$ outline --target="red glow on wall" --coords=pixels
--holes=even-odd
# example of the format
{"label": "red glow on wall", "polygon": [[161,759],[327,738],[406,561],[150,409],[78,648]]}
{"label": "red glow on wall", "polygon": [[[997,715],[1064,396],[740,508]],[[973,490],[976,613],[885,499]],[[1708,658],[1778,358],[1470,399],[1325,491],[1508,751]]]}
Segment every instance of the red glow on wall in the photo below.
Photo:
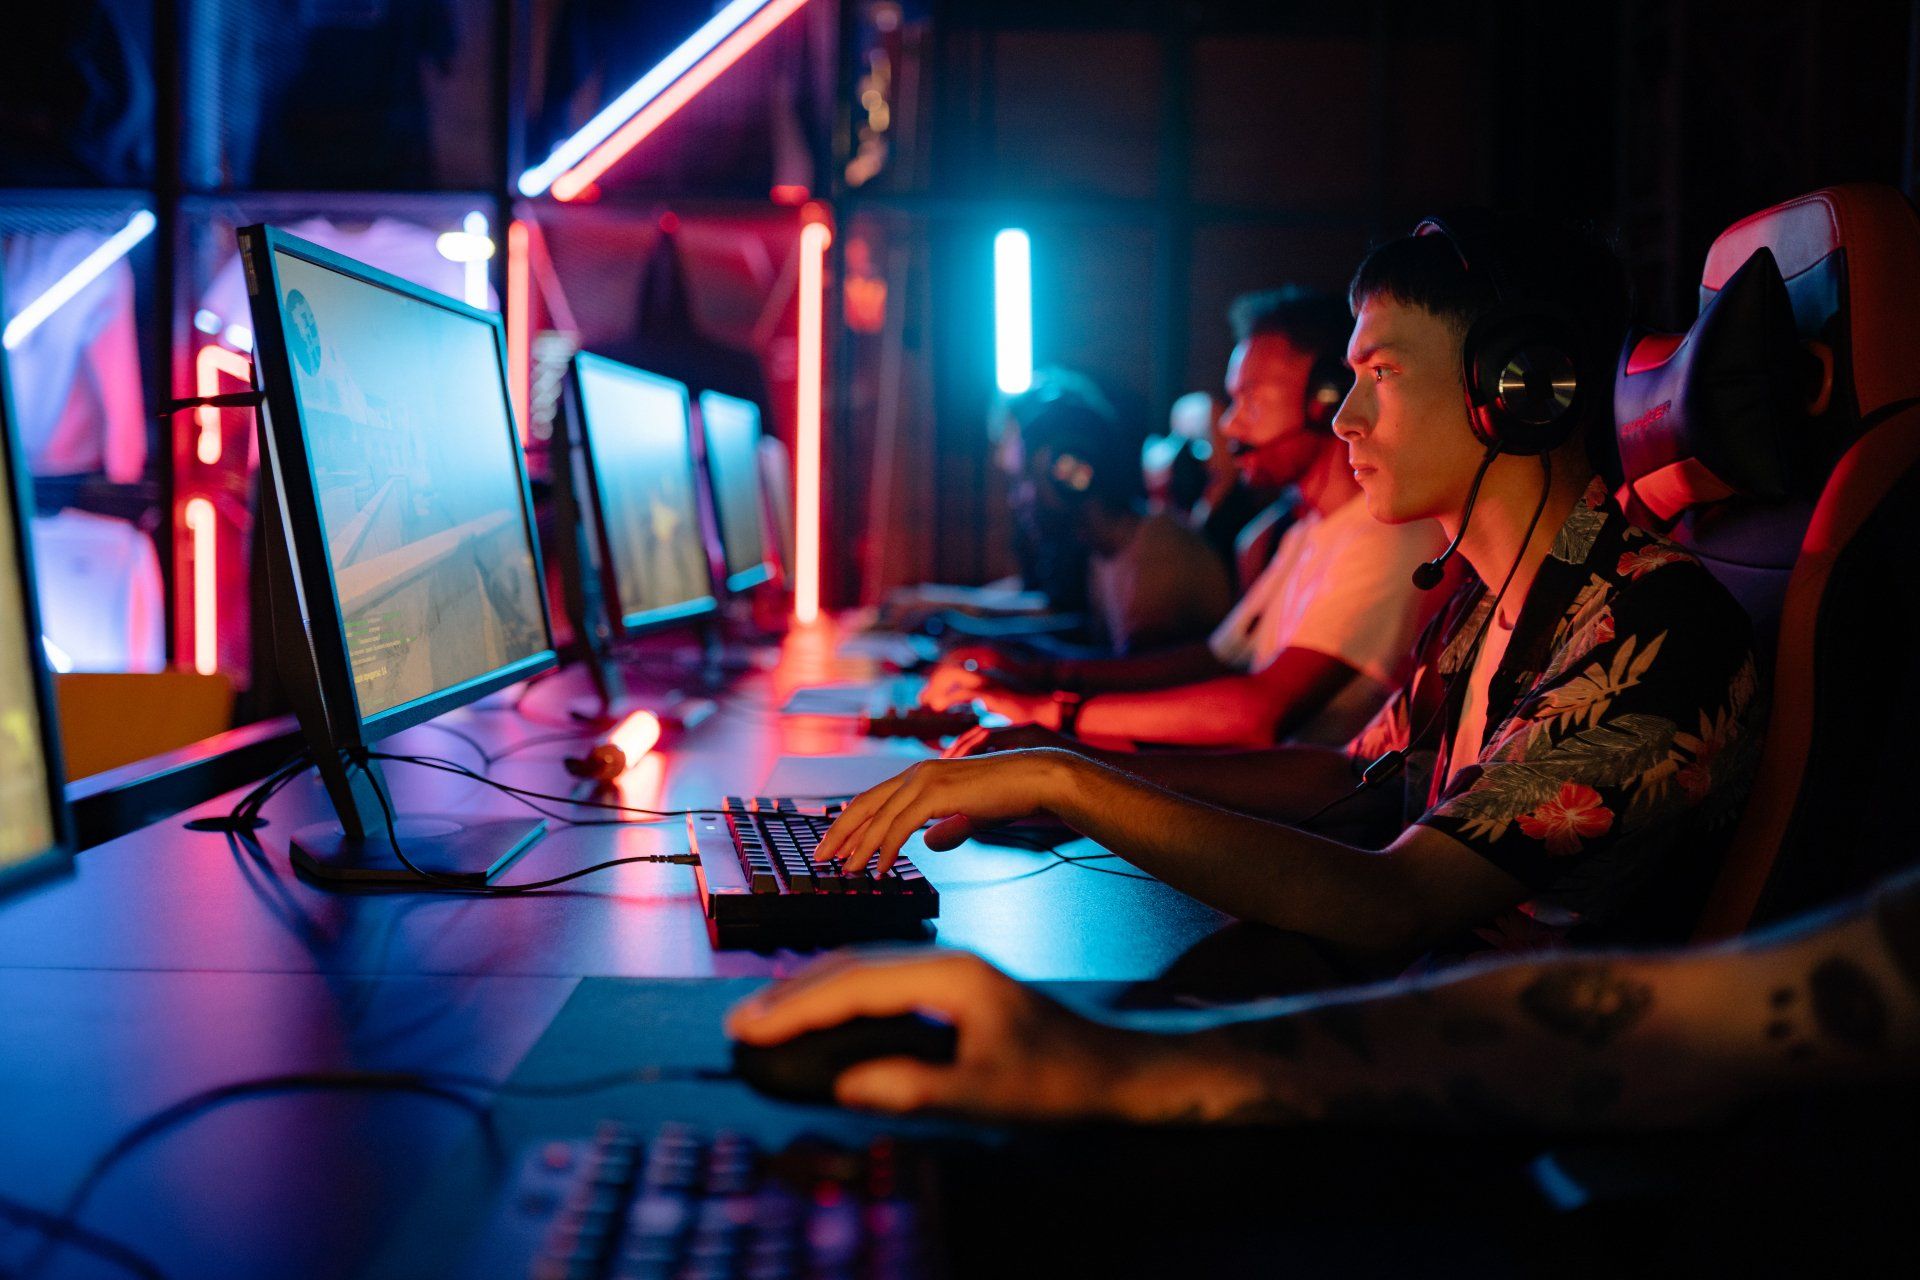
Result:
{"label": "red glow on wall", "polygon": [[811,193],[805,185],[795,184],[775,184],[770,191],[770,198],[776,204],[795,207],[803,205],[810,199]]}
{"label": "red glow on wall", "polygon": [[510,391],[515,422],[524,447],[530,431],[532,318],[531,261],[531,231],[524,221],[516,219],[509,226],[507,236],[507,302],[506,321]]}
{"label": "red glow on wall", "polygon": [[[223,374],[249,388],[252,384],[251,363],[245,355],[227,349],[217,344],[209,344],[201,348],[196,358],[196,394],[203,397],[221,393],[220,378]],[[195,455],[200,463],[211,466],[220,462],[223,453],[222,410],[215,406],[202,405],[195,410],[194,419],[198,430]]]}
{"label": "red glow on wall", "polygon": [[218,615],[216,541],[216,514],[212,503],[204,497],[195,497],[185,504],[183,520],[189,534],[193,567],[193,666],[200,675],[212,675],[218,671]]}
{"label": "red glow on wall", "polygon": [[[818,619],[821,591],[821,538],[823,427],[825,271],[826,253],[832,238],[832,228],[823,220],[809,220],[801,227],[798,290],[797,392],[796,399],[794,612],[796,620],[804,625]],[[809,206],[808,214],[817,219],[827,216],[819,206]]]}
{"label": "red glow on wall", "polygon": [[736,61],[805,4],[807,0],[774,0],[723,40],[576,165],[554,181],[551,190],[556,200],[574,201],[611,166],[655,130]]}

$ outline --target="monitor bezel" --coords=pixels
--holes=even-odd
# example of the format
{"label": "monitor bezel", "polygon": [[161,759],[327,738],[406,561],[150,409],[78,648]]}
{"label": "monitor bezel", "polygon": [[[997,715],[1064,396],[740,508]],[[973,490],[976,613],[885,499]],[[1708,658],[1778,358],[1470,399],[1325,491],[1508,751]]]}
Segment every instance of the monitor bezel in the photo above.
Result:
{"label": "monitor bezel", "polygon": [[[714,536],[719,552],[718,564],[722,583],[728,595],[738,595],[770,582],[776,575],[776,566],[768,551],[767,531],[770,521],[764,479],[759,470],[757,453],[759,440],[765,436],[765,424],[761,417],[759,405],[751,400],[708,389],[701,391],[697,399],[699,435],[699,455],[705,471],[711,503]],[[731,569],[726,552],[726,531],[719,491],[719,483],[714,468],[714,454],[706,423],[708,399],[720,399],[751,408],[756,423],[754,483],[761,524],[760,562],[736,572]]]}
{"label": "monitor bezel", "polygon": [[[306,630],[312,642],[324,706],[350,709],[351,716],[326,715],[333,732],[348,734],[352,740],[333,745],[366,746],[557,666],[558,658],[526,459],[510,393],[510,376],[502,318],[267,225],[241,227],[238,236],[255,323],[257,361],[268,411],[264,427],[273,434],[291,544],[291,559],[299,579]],[[333,567],[318,506],[314,464],[300,398],[287,356],[276,255],[281,253],[488,326],[492,335],[517,477],[524,532],[529,545],[546,645],[542,650],[480,676],[367,716],[362,707],[355,684]]]}
{"label": "monitor bezel", "polygon": [[[684,383],[596,353],[580,351],[569,364],[567,410],[575,415],[572,425],[584,458],[588,500],[592,503],[603,600],[615,631],[624,637],[633,638],[718,614],[720,601],[711,578],[711,566],[699,503],[700,461],[693,434],[692,395]],[[636,376],[641,380],[669,387],[680,395],[689,479],[692,483],[696,537],[700,539],[702,559],[709,564],[708,589],[705,595],[679,605],[622,613],[616,558],[606,513],[592,412],[588,406],[583,369],[594,364],[621,376]]]}
{"label": "monitor bezel", "polygon": [[45,658],[42,626],[30,537],[32,490],[23,444],[19,439],[7,355],[0,350],[0,480],[10,501],[14,567],[19,584],[43,764],[43,778],[53,833],[52,844],[0,869],[0,897],[29,884],[71,872],[74,854],[72,819],[65,792],[64,768],[52,682]]}

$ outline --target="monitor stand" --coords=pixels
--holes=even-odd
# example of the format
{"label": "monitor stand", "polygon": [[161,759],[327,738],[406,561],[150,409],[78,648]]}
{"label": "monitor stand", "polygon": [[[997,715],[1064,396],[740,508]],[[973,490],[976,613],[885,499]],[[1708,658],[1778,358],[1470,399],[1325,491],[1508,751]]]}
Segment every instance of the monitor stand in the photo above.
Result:
{"label": "monitor stand", "polygon": [[424,876],[405,865],[389,834],[385,807],[376,786],[392,796],[379,772],[379,761],[351,762],[336,758],[330,767],[323,762],[320,772],[342,821],[317,823],[296,830],[291,838],[293,864],[305,878],[341,886],[431,888],[448,881],[447,887],[484,887],[545,835],[549,826],[544,818],[476,818],[468,815],[394,814],[393,831],[405,856]]}
{"label": "monitor stand", "polygon": [[[634,694],[618,659],[611,654],[589,654],[587,663],[594,691],[590,697],[576,700],[569,705],[569,715],[584,726],[610,730],[636,711],[651,711],[668,731],[684,731],[700,723],[715,711],[717,705],[713,699],[702,695],[713,687],[701,679],[687,682],[676,679],[673,687],[657,695]],[[689,682],[698,693],[679,686]]]}

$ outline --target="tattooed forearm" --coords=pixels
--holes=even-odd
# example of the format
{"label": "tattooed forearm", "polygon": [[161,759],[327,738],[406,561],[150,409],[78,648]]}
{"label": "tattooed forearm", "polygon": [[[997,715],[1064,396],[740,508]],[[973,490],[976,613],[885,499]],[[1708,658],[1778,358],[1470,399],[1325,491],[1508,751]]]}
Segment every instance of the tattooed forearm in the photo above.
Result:
{"label": "tattooed forearm", "polygon": [[1596,1049],[1610,1044],[1643,1019],[1652,1008],[1652,989],[1648,984],[1620,975],[1607,963],[1567,963],[1551,966],[1519,993],[1521,1008],[1542,1027]]}

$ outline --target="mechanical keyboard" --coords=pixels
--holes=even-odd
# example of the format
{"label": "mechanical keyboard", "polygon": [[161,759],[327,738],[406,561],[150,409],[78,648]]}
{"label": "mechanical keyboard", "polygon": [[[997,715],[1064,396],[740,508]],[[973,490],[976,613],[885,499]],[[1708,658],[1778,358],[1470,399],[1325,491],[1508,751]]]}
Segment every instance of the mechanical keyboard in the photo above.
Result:
{"label": "mechanical keyboard", "polygon": [[744,1136],[722,1132],[710,1138],[685,1125],[665,1125],[646,1139],[624,1124],[608,1121],[589,1139],[535,1143],[524,1153],[463,1273],[471,1278],[525,1277],[529,1280],[678,1280],[683,1277],[739,1277],[748,1280],[913,1280],[940,1275],[942,1258],[936,1246],[936,1168],[932,1158],[882,1138],[859,1150],[803,1138],[777,1153],[764,1153]]}
{"label": "mechanical keyboard", "polygon": [[726,798],[724,813],[693,815],[688,820],[693,850],[698,858],[696,877],[709,933],[716,946],[757,945],[785,941],[838,941],[864,937],[893,937],[925,934],[925,922],[938,915],[938,892],[904,853],[884,876],[865,871],[850,875],[812,862],[812,855],[841,806],[803,803],[790,798]]}

